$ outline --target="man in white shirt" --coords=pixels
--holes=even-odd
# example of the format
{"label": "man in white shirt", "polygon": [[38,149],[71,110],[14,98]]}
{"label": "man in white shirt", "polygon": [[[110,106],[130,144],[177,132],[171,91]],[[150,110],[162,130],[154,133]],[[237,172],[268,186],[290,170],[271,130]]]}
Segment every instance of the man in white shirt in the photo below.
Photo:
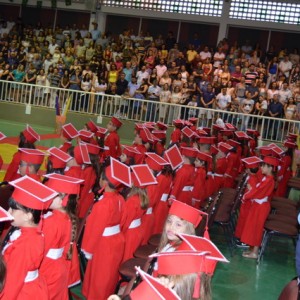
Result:
{"label": "man in white shirt", "polygon": [[[150,85],[147,92],[148,96],[148,100],[155,101],[159,102],[159,98],[161,90],[161,88],[157,85],[157,81],[156,79],[153,81],[153,85]],[[147,103],[147,108],[146,121],[155,121],[155,123],[158,118],[157,117],[157,105],[153,103]]]}
{"label": "man in white shirt", "polygon": [[140,86],[143,80],[144,79],[145,79],[149,78],[149,74],[146,70],[146,66],[142,66],[141,70],[137,72],[137,76],[136,74],[137,80],[137,82]]}
{"label": "man in white shirt", "polygon": [[201,61],[204,63],[205,62],[207,58],[210,58],[211,60],[212,54],[211,56],[211,52],[209,52],[209,50],[208,46],[205,46],[203,51],[202,51],[199,53]]}
{"label": "man in white shirt", "polygon": [[166,67],[164,59],[161,59],[160,62],[160,64],[156,65],[155,68],[157,70],[157,74],[158,80],[160,79],[167,70],[167,67]]}
{"label": "man in white shirt", "polygon": [[56,39],[54,38],[53,38],[51,43],[50,43],[48,47],[49,53],[53,56],[54,53],[56,48],[60,46],[56,43]]}
{"label": "man in white shirt", "polygon": [[218,94],[216,98],[217,102],[216,100],[217,109],[224,110],[228,110],[229,107],[231,103],[231,96],[226,94],[226,88],[222,88],[222,89],[221,93]]}
{"label": "man in white shirt", "polygon": [[285,75],[286,79],[288,79],[290,75],[290,71],[292,70],[292,64],[290,60],[289,62],[289,56],[287,55],[285,55],[284,60],[283,60],[280,62],[278,68],[279,66],[279,71],[283,73]]}
{"label": "man in white shirt", "polygon": [[213,66],[215,67],[213,68],[218,68],[219,65],[222,65],[225,59],[225,55],[222,51],[222,49],[223,48],[219,47],[217,52],[215,53],[213,58],[214,62]]}
{"label": "man in white shirt", "polygon": [[279,101],[283,104],[281,105],[285,105],[288,101],[288,99],[292,97],[292,93],[290,89],[289,90],[288,85],[285,81],[282,86],[282,90],[281,88],[278,93],[279,95]]}

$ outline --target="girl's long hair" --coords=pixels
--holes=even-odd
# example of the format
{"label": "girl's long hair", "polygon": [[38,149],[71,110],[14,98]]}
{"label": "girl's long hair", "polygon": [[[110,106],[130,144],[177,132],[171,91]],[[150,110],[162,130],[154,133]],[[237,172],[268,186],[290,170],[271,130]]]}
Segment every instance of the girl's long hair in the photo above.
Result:
{"label": "girl's long hair", "polygon": [[137,195],[139,196],[141,208],[144,210],[148,208],[149,204],[149,200],[146,189],[133,186],[127,196],[127,197],[126,201],[130,196]]}

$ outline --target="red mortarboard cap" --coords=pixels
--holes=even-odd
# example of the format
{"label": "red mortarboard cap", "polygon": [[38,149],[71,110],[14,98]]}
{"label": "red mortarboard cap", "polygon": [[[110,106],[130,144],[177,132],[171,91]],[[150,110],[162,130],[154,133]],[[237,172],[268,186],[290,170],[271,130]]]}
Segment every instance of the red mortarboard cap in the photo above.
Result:
{"label": "red mortarboard cap", "polygon": [[248,157],[240,160],[243,161],[245,164],[246,168],[256,168],[260,166],[260,164],[262,161],[259,157],[255,156],[250,156],[252,157]]}
{"label": "red mortarboard cap", "polygon": [[284,140],[284,147],[291,148],[298,148],[297,144],[294,142],[286,140],[285,142]]}
{"label": "red mortarboard cap", "polygon": [[179,246],[178,250],[185,250],[202,251],[209,252],[209,254],[207,254],[207,257],[212,257],[219,261],[225,262],[229,262],[226,258],[212,241],[204,237],[203,237],[192,235],[184,234],[182,233],[177,235],[182,239],[184,243],[183,244]]}
{"label": "red mortarboard cap", "polygon": [[132,181],[134,186],[140,187],[144,187],[150,185],[157,184],[156,178],[155,178],[148,165],[146,164],[143,164],[139,165],[135,165],[131,166],[132,172],[133,170],[132,177]]}
{"label": "red mortarboard cap", "polygon": [[192,131],[189,127],[185,126],[181,131],[186,137],[191,138],[194,136],[194,131]]}
{"label": "red mortarboard cap", "polygon": [[112,117],[111,120],[112,123],[115,127],[120,128],[123,124],[120,120],[115,117]]}
{"label": "red mortarboard cap", "polygon": [[211,128],[207,127],[202,127],[202,131],[203,130],[209,134],[210,134],[211,130]]}
{"label": "red mortarboard cap", "polygon": [[99,146],[95,144],[88,143],[84,143],[87,147],[88,153],[91,154],[95,155],[99,155],[101,149],[100,146]]}
{"label": "red mortarboard cap", "polygon": [[158,138],[155,134],[154,136],[151,132],[151,137],[153,141],[153,143],[158,142],[162,139]]}
{"label": "red mortarboard cap", "polygon": [[135,123],[135,129],[139,131],[140,130],[144,128],[145,127],[143,123]]}
{"label": "red mortarboard cap", "polygon": [[145,122],[144,125],[144,127],[148,128],[151,132],[155,127],[156,123],[154,122]]}
{"label": "red mortarboard cap", "polygon": [[0,141],[6,138],[6,134],[5,136],[1,131],[0,133]]}
{"label": "red mortarboard cap", "polygon": [[10,213],[0,206],[0,222],[10,221],[14,219],[12,215]]}
{"label": "red mortarboard cap", "polygon": [[232,139],[230,139],[225,142],[234,147],[239,147],[240,145],[240,143]]}
{"label": "red mortarboard cap", "polygon": [[209,134],[204,130],[200,128],[199,127],[196,131],[196,133],[200,136],[205,136]]}
{"label": "red mortarboard cap", "polygon": [[177,146],[175,145],[173,145],[173,146],[165,151],[165,158],[169,161],[172,168],[174,170],[178,167],[183,164],[183,159],[181,154]]}
{"label": "red mortarboard cap", "polygon": [[257,137],[261,135],[260,134],[257,130],[253,129],[246,129],[246,133],[249,135],[253,135]]}
{"label": "red mortarboard cap", "polygon": [[235,126],[230,123],[225,123],[225,127],[230,130],[236,130],[237,129],[236,126]]}
{"label": "red mortarboard cap", "polygon": [[123,152],[126,155],[130,157],[134,157],[137,154],[141,154],[137,149],[132,146],[122,145],[123,149],[122,153]]}
{"label": "red mortarboard cap", "polygon": [[21,151],[21,161],[23,161],[27,163],[36,164],[42,164],[42,163],[44,159],[45,153],[37,149],[19,148],[19,151]]}
{"label": "red mortarboard cap", "polygon": [[262,156],[268,156],[272,154],[272,151],[270,147],[266,146],[261,146],[263,147],[259,147],[257,148]]}
{"label": "red mortarboard cap", "polygon": [[126,165],[115,159],[111,157],[110,158],[110,166],[108,166],[105,170],[105,174],[109,181],[116,187],[117,187],[121,184],[123,184],[129,187],[131,186],[131,179],[130,168]]}
{"label": "red mortarboard cap", "polygon": [[271,166],[277,167],[279,164],[279,159],[275,157],[269,156],[265,156],[263,160],[263,162],[269,165],[273,165]]}
{"label": "red mortarboard cap", "polygon": [[184,121],[180,119],[175,119],[177,120],[173,120],[173,123],[175,127],[182,128],[184,125]]}
{"label": "red mortarboard cap", "polygon": [[179,298],[176,293],[171,289],[166,287],[162,284],[155,278],[143,271],[139,268],[136,268],[137,272],[139,273],[143,280],[130,294],[130,299],[135,300],[142,300],[140,299],[147,300],[180,300],[180,296]]}
{"label": "red mortarboard cap", "polygon": [[218,145],[219,150],[220,150],[225,153],[228,153],[233,147],[230,145],[226,143],[222,142],[221,141]]}
{"label": "red mortarboard cap", "polygon": [[212,156],[211,156],[208,154],[207,153],[198,151],[197,157],[198,159],[203,161],[210,162],[212,161]]}
{"label": "red mortarboard cap", "polygon": [[279,157],[279,158],[284,154],[284,150],[275,144],[273,143],[272,143],[268,145],[269,149],[270,147],[272,151],[272,155],[273,153],[274,155]]}
{"label": "red mortarboard cap", "polygon": [[24,129],[23,134],[26,140],[31,143],[35,143],[36,141],[40,141],[40,136],[31,126],[27,125],[25,131]]}
{"label": "red mortarboard cap", "polygon": [[98,130],[98,126],[91,120],[87,122],[87,126],[91,132],[96,133]]}
{"label": "red mortarboard cap", "polygon": [[143,142],[145,143],[149,142],[147,143],[152,143],[153,141],[152,135],[148,128],[145,128],[145,127],[141,129],[139,133],[139,135]]}
{"label": "red mortarboard cap", "polygon": [[199,118],[193,117],[192,117],[188,119],[188,121],[195,125],[197,123],[198,119]]}
{"label": "red mortarboard cap", "polygon": [[157,138],[161,140],[161,139],[165,139],[166,137],[166,131],[158,130],[154,130],[152,131],[152,135],[153,135]]}
{"label": "red mortarboard cap", "polygon": [[62,133],[64,137],[70,140],[77,137],[79,134],[76,128],[70,123],[63,125],[62,128]]}
{"label": "red mortarboard cap", "polygon": [[205,273],[212,275],[213,275],[217,262],[224,262],[228,263],[229,262],[216,246],[215,244],[211,242],[211,240],[204,237],[201,237],[193,235],[182,234],[178,234],[178,236],[182,239],[182,243],[179,246],[177,250],[180,251],[192,250],[193,251],[206,251],[210,253],[205,256],[205,259],[207,262]]}
{"label": "red mortarboard cap", "polygon": [[220,133],[224,136],[233,136],[234,132],[235,131],[227,129],[225,130],[221,130]]}
{"label": "red mortarboard cap", "polygon": [[145,160],[150,169],[157,171],[161,171],[162,169],[165,165],[169,165],[169,162],[168,162],[160,156],[155,153],[150,152],[146,152],[145,155],[147,156]]}
{"label": "red mortarboard cap", "polygon": [[193,224],[195,228],[196,228],[202,219],[202,212],[198,210],[191,206],[179,201],[175,200],[174,200],[169,210],[169,215],[174,215],[189,222]]}
{"label": "red mortarboard cap", "polygon": [[191,251],[185,250],[187,251],[164,252],[156,253],[149,256],[152,258],[156,257],[158,260],[158,273],[164,275],[179,275],[195,273],[206,272],[205,256],[209,253],[204,251],[200,252],[196,251]]}
{"label": "red mortarboard cap", "polygon": [[198,141],[200,144],[210,144],[210,145],[215,143],[216,141],[216,137],[200,137]]}
{"label": "red mortarboard cap", "polygon": [[247,140],[251,138],[247,135],[248,134],[242,131],[236,131],[234,132],[237,138],[239,139],[243,139]]}
{"label": "red mortarboard cap", "polygon": [[77,196],[80,192],[80,185],[85,181],[82,179],[76,178],[64,175],[54,173],[50,174],[47,174],[43,176],[49,179],[46,183],[47,187],[48,187],[54,190],[59,193],[73,194],[77,194]]}
{"label": "red mortarboard cap", "polygon": [[213,129],[218,130],[216,131],[223,130],[225,129],[221,126],[217,124],[213,124]]}
{"label": "red mortarboard cap", "polygon": [[288,137],[287,135],[288,138],[296,141],[298,136],[297,134],[292,133],[288,133]]}
{"label": "red mortarboard cap", "polygon": [[84,130],[80,130],[79,132],[79,136],[82,141],[86,142],[90,142],[90,140],[94,135],[94,133],[90,131]]}
{"label": "red mortarboard cap", "polygon": [[96,131],[95,135],[100,138],[104,138],[108,130],[107,129],[102,127],[98,127],[97,129],[97,133]]}
{"label": "red mortarboard cap", "polygon": [[78,165],[86,164],[91,164],[91,163],[87,146],[86,144],[80,143],[80,144],[74,147],[74,157]]}
{"label": "red mortarboard cap", "polygon": [[217,155],[219,151],[219,150],[215,145],[211,145],[210,149],[210,153],[213,155]]}
{"label": "red mortarboard cap", "polygon": [[51,148],[47,150],[50,155],[49,158],[51,161],[54,169],[65,168],[68,161],[72,159],[72,157],[67,153],[63,151],[58,148],[54,147]]}
{"label": "red mortarboard cap", "polygon": [[186,147],[181,147],[180,150],[181,150],[181,154],[188,157],[193,157],[193,158],[197,157],[198,152],[199,152],[196,148]]}
{"label": "red mortarboard cap", "polygon": [[193,123],[189,122],[191,121],[185,120],[184,123],[184,125],[189,127],[193,126]]}
{"label": "red mortarboard cap", "polygon": [[168,129],[168,125],[163,123],[163,122],[158,121],[156,124],[157,127],[161,130],[167,130]]}
{"label": "red mortarboard cap", "polygon": [[15,188],[13,192],[11,197],[16,201],[22,205],[26,207],[38,210],[43,210],[48,208],[51,203],[52,199],[59,193],[47,187],[41,183],[25,175],[25,176],[8,183]]}

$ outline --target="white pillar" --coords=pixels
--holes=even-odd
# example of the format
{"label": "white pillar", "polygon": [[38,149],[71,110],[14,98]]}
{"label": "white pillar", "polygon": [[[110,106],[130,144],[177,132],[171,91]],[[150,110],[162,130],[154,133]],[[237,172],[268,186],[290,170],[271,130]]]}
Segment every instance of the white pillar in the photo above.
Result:
{"label": "white pillar", "polygon": [[106,27],[106,13],[104,13],[102,12],[97,10],[96,12],[92,12],[90,18],[89,30],[92,30],[94,28],[93,25],[94,22],[98,23],[98,28],[102,34],[103,32],[104,34]]}
{"label": "white pillar", "polygon": [[222,14],[220,19],[218,36],[217,43],[227,36],[228,32],[228,26],[230,21],[229,18],[230,5],[230,1],[224,1],[223,4]]}

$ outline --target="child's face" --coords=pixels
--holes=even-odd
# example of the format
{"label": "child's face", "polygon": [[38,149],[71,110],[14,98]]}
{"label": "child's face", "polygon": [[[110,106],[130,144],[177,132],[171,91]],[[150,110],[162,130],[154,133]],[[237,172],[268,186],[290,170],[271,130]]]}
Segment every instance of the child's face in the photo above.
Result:
{"label": "child's face", "polygon": [[166,222],[165,229],[167,236],[168,240],[171,241],[175,241],[179,240],[179,236],[178,238],[177,234],[185,233],[187,228],[186,223],[187,222],[178,217],[174,215],[169,215]]}
{"label": "child's face", "polygon": [[116,130],[116,128],[111,121],[107,124],[107,126],[108,132],[112,132]]}

